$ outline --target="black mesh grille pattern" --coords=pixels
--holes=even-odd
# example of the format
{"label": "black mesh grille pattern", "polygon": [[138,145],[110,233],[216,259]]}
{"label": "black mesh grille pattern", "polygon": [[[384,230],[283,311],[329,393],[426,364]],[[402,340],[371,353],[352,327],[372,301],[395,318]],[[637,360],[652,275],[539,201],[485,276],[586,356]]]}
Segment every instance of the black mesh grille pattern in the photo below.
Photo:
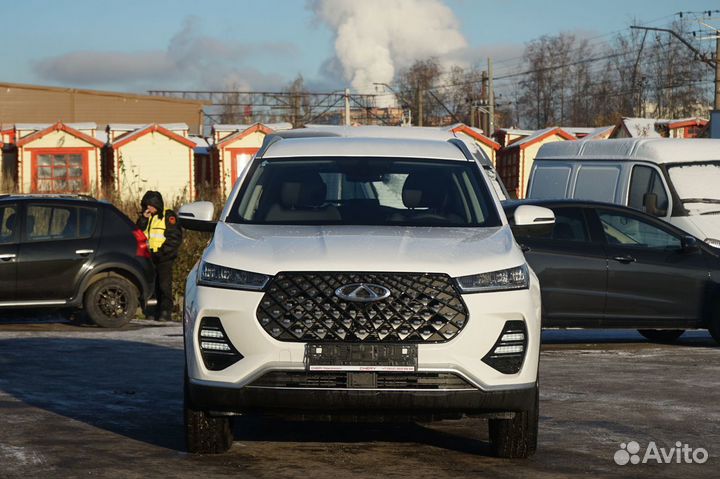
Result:
{"label": "black mesh grille pattern", "polygon": [[[263,376],[249,385],[249,387],[281,388],[285,389],[298,388],[329,389],[352,389],[349,378],[352,373],[338,372],[325,372],[321,373],[293,371],[273,371]],[[361,373],[374,376],[372,389],[422,389],[431,390],[454,389],[476,389],[458,375],[451,373],[391,373],[379,372],[377,373]]]}
{"label": "black mesh grille pattern", "polygon": [[[468,316],[466,307],[449,276],[435,273],[354,273],[320,272],[306,273],[284,272],[277,275],[271,280],[257,310],[257,318],[264,329],[273,337],[281,341],[302,342],[380,342],[433,343],[449,341],[457,335],[467,322]],[[380,285],[390,290],[390,296],[383,300],[363,303],[345,300],[336,296],[335,291],[344,285],[366,283]]]}

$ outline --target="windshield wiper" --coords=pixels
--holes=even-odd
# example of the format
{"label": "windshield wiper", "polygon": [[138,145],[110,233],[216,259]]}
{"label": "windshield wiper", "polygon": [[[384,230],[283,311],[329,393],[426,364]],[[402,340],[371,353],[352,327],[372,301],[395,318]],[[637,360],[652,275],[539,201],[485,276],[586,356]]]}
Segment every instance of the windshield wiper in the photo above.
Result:
{"label": "windshield wiper", "polygon": [[699,203],[716,204],[720,204],[720,199],[697,198],[688,198],[686,199],[682,199],[680,200],[684,203]]}
{"label": "windshield wiper", "polygon": [[712,210],[714,211],[709,211],[700,213],[700,215],[720,214],[720,210]]}

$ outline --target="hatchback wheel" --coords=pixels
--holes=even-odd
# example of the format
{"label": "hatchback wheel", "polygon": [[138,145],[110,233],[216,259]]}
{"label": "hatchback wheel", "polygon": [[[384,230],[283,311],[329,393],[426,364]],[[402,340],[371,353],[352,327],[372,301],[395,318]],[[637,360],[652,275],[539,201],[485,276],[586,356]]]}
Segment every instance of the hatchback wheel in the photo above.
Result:
{"label": "hatchback wheel", "polygon": [[665,343],[674,343],[686,330],[666,330],[644,329],[639,329],[638,332],[647,339],[652,342]]}
{"label": "hatchback wheel", "polygon": [[92,284],[85,294],[84,305],[90,319],[99,326],[109,328],[116,328],[124,326],[135,316],[138,306],[138,292],[135,286],[129,281],[123,278],[115,277],[107,277]]}

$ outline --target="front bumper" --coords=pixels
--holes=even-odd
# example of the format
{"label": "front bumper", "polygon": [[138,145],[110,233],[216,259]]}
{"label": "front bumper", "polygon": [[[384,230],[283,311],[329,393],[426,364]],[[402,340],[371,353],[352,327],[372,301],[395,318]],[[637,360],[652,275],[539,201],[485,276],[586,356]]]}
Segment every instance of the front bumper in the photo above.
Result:
{"label": "front bumper", "polygon": [[[260,391],[248,386],[271,371],[305,371],[305,342],[278,342],[264,330],[256,318],[256,311],[263,294],[258,292],[232,290],[197,286],[191,273],[187,283],[184,315],[186,356],[190,386],[197,399],[210,408],[252,409],[271,406],[277,400],[291,405],[296,411],[307,407],[325,409],[339,406],[362,409],[391,407],[439,411],[445,408],[451,411],[495,409],[509,410],[520,391],[534,390],[537,376],[540,342],[540,294],[537,280],[533,274],[530,290],[522,290],[462,295],[470,314],[466,326],[456,337],[447,342],[417,345],[417,373],[455,373],[470,385],[471,390],[446,392],[442,391],[361,391],[285,390],[271,389]],[[230,341],[242,356],[241,360],[222,370],[209,370],[203,363],[197,338],[200,321],[203,317],[218,317]],[[481,360],[492,350],[507,321],[524,321],[527,332],[527,344],[523,365],[519,372],[506,375]]]}
{"label": "front bumper", "polygon": [[350,390],[316,390],[267,389],[254,387],[232,388],[199,385],[190,383],[188,387],[189,397],[194,407],[216,414],[284,414],[316,418],[325,417],[377,417],[446,418],[528,410],[532,408],[536,395],[536,384],[522,388],[497,391],[468,390],[456,391],[431,391],[425,392]]}

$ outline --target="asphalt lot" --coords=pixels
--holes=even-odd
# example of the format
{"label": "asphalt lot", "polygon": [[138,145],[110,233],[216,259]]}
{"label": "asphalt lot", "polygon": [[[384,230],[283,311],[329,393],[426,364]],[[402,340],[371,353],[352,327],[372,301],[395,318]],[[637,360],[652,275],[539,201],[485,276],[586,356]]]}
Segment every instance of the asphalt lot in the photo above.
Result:
{"label": "asphalt lot", "polygon": [[[19,321],[0,319],[0,478],[105,477],[111,478],[162,477],[414,477],[716,477],[720,458],[720,350],[705,332],[686,333],[676,345],[649,344],[633,331],[545,331],[541,365],[541,412],[539,453],[529,460],[501,460],[489,456],[486,423],[480,419],[404,425],[296,423],[265,419],[241,419],[236,423],[236,442],[228,453],[217,456],[192,456],[183,452],[182,405],[182,341],[180,325],[135,321],[119,332],[79,326],[50,318]],[[693,448],[704,448],[710,454],[705,464],[615,464],[614,454],[630,441],[637,441],[643,449],[653,440],[659,448],[671,448],[678,441]]]}

